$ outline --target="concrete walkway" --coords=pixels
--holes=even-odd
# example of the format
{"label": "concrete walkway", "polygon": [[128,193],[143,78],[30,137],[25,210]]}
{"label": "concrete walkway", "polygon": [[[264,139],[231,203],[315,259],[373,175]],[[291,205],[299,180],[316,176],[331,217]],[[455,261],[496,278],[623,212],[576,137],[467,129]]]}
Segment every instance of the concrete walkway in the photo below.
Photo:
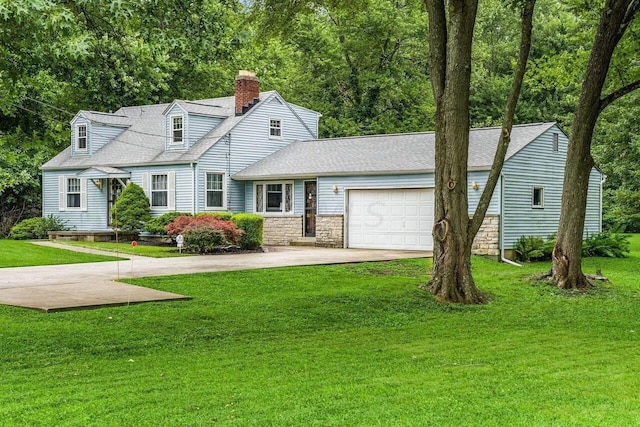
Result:
{"label": "concrete walkway", "polygon": [[[166,258],[153,258],[136,256],[129,260],[108,262],[47,266],[8,268],[0,269],[0,303],[49,311],[62,310],[79,307],[90,307],[162,300],[189,299],[189,297],[121,283],[114,281],[123,278],[130,278],[254,269],[278,267],[345,263],[428,257],[432,253],[425,251],[408,251],[318,248],[312,247],[271,247],[264,253],[235,254]],[[66,249],[79,250],[83,248],[52,243],[44,243],[50,246],[62,247]],[[106,252],[90,250],[96,253]]]}

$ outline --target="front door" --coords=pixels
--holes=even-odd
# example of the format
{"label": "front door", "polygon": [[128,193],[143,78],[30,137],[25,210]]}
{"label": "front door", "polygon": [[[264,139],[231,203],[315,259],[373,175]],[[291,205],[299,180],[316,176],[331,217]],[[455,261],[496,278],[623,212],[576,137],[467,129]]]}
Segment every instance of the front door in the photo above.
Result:
{"label": "front door", "polygon": [[317,192],[316,194],[317,185],[316,181],[305,181],[304,184],[305,195],[304,234],[305,237],[315,237],[316,229],[316,212]]}
{"label": "front door", "polygon": [[111,225],[112,221],[111,214],[111,210],[120,194],[121,194],[124,187],[120,179],[109,178],[107,181],[107,211],[108,225]]}

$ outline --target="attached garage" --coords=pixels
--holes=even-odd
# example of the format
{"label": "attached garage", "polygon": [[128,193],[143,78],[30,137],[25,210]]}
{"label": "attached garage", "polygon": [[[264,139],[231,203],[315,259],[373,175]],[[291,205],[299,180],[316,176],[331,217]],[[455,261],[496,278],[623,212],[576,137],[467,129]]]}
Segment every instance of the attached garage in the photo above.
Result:
{"label": "attached garage", "polygon": [[434,218],[434,202],[433,189],[423,188],[412,188],[408,189],[352,189],[347,192],[347,215],[346,228],[347,247],[355,248],[414,250],[433,250],[432,229]]}

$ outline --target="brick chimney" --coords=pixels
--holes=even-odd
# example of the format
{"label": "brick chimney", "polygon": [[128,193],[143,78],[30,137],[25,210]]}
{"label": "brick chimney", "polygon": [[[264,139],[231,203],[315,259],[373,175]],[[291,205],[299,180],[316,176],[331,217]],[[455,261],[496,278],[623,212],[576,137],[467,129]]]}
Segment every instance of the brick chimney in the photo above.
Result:
{"label": "brick chimney", "polygon": [[235,113],[237,117],[245,113],[259,101],[259,80],[255,75],[255,74],[245,70],[240,70],[238,75],[235,80]]}

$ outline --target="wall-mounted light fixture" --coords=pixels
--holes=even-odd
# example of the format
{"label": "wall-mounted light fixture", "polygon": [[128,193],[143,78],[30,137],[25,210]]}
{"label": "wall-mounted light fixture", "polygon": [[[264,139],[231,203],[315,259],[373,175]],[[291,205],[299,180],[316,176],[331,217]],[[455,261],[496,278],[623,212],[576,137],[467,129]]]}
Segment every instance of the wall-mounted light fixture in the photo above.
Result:
{"label": "wall-mounted light fixture", "polygon": [[337,194],[338,192],[338,187],[337,185],[333,185],[332,190],[333,188],[333,192]]}
{"label": "wall-mounted light fixture", "polygon": [[102,181],[102,179],[91,179],[92,183],[99,189],[101,189],[103,184]]}
{"label": "wall-mounted light fixture", "polygon": [[474,181],[472,181],[471,186],[473,190],[478,191],[479,187],[478,183]]}

